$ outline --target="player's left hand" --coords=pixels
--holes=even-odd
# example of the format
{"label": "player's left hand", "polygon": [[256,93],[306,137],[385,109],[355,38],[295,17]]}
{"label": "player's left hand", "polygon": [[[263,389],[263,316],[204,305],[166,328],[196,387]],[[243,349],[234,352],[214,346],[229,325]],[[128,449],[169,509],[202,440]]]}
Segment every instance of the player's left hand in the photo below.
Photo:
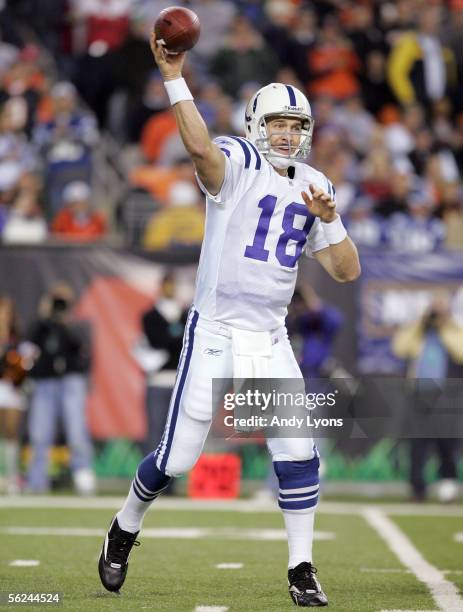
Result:
{"label": "player's left hand", "polygon": [[311,184],[310,183],[309,188],[312,198],[305,192],[301,192],[302,197],[310,213],[320,218],[323,222],[328,223],[334,220],[337,216],[335,203],[327,193]]}

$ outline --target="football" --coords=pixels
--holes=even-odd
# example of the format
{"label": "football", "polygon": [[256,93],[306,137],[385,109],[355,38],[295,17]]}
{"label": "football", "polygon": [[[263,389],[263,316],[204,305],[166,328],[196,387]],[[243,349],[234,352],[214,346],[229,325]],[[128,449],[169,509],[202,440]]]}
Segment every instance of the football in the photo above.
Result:
{"label": "football", "polygon": [[179,53],[192,49],[198,40],[200,33],[200,23],[198,17],[192,10],[182,7],[172,6],[161,11],[155,23],[154,28],[157,41],[161,41],[169,52],[174,53]]}

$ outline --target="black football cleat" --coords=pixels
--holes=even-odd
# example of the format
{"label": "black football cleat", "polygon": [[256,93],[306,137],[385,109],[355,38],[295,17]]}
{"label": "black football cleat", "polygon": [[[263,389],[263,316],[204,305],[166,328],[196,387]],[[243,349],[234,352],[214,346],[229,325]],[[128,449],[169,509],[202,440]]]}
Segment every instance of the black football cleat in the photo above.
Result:
{"label": "black football cleat", "polygon": [[128,567],[128,558],[132,547],[140,544],[136,539],[139,532],[135,533],[124,531],[120,528],[116,517],[114,517],[105,538],[98,566],[100,578],[103,585],[108,591],[118,592],[125,580]]}
{"label": "black football cleat", "polygon": [[323,591],[319,582],[316,577],[317,570],[310,562],[303,562],[294,568],[288,570],[288,575],[289,593],[295,605],[302,607],[320,607],[328,605],[328,599]]}

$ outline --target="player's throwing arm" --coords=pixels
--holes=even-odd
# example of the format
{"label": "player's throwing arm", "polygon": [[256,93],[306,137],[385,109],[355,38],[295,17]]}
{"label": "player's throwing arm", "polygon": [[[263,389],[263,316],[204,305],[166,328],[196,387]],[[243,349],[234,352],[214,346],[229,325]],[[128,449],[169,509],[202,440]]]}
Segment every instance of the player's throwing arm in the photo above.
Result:
{"label": "player's throwing arm", "polygon": [[185,52],[175,53],[169,52],[163,43],[157,39],[155,31],[151,36],[150,45],[156,62],[163,77],[168,95],[174,112],[181,137],[185,147],[192,159],[199,177],[204,185],[211,194],[217,194],[223,184],[225,169],[225,160],[221,151],[210,139],[206,124],[197,109],[193,101],[193,97],[182,75],[182,69],[185,58]]}

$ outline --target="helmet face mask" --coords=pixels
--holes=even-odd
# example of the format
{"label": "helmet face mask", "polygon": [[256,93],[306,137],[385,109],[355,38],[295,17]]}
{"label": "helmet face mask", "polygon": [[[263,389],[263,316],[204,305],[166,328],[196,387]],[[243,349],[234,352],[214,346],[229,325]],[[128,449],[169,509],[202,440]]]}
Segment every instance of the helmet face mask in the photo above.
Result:
{"label": "helmet face mask", "polygon": [[[258,91],[251,99],[247,106],[245,116],[245,129],[247,138],[253,142],[258,149],[274,167],[287,168],[294,161],[306,159],[310,151],[312,139],[314,121],[312,117],[309,102],[303,93],[294,87],[277,83],[272,83]],[[300,140],[296,148],[292,143],[287,152],[273,150],[271,140],[275,136],[286,136],[289,144],[294,137],[294,131],[281,131],[273,130],[269,136],[267,122],[278,118],[296,120],[301,121]]]}

